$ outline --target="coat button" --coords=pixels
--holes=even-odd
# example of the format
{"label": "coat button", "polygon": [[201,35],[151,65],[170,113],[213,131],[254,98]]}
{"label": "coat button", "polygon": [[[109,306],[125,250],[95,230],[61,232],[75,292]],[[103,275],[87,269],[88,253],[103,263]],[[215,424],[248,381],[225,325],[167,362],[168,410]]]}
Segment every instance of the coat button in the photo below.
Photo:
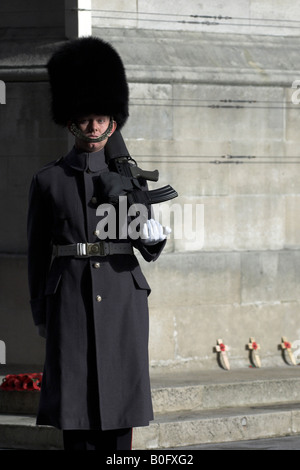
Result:
{"label": "coat button", "polygon": [[100,295],[97,295],[96,298],[97,302],[101,302],[102,298]]}
{"label": "coat button", "polygon": [[93,264],[93,267],[96,269],[100,268],[100,264],[101,263],[97,262]]}
{"label": "coat button", "polygon": [[92,197],[91,200],[92,204],[97,204],[97,198],[96,197]]}

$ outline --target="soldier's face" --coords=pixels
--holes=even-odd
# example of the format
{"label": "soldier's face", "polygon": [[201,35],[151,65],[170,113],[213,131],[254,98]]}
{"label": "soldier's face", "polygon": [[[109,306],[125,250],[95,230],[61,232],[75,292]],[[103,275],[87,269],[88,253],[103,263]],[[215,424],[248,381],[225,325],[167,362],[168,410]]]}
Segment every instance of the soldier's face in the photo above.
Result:
{"label": "soldier's face", "polygon": [[[109,125],[110,119],[108,116],[104,116],[100,115],[90,114],[91,115],[84,116],[77,121],[77,125],[78,127],[84,135],[90,138],[95,139],[101,136],[107,129]],[[86,142],[79,139],[81,138],[76,138],[76,145],[80,148],[84,150],[89,152],[93,152],[101,150],[105,145],[108,139],[98,142]],[[110,136],[112,135],[116,128],[116,124],[114,121],[112,130]]]}

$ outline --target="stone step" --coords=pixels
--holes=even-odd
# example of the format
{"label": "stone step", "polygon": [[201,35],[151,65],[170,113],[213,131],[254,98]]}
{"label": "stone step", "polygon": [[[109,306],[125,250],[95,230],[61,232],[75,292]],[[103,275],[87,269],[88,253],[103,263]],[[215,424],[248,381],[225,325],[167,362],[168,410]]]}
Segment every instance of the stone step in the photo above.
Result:
{"label": "stone step", "polygon": [[208,443],[230,442],[292,435],[300,433],[300,406],[298,402],[293,404],[251,407],[242,407],[181,413],[173,413],[159,416],[148,428],[135,428],[133,444],[135,449],[166,449]]}
{"label": "stone step", "polygon": [[[300,434],[300,403],[291,403],[290,404],[266,406],[227,408],[215,410],[208,410],[161,414],[147,427],[134,429],[133,450],[166,449],[210,443],[230,442],[293,435]],[[8,449],[58,450],[62,448],[62,437],[60,431],[51,427],[35,425],[35,416],[1,414],[0,419],[0,447]]]}
{"label": "stone step", "polygon": [[[267,369],[241,369],[230,371],[217,370],[213,371],[192,371],[176,373],[154,374],[151,379],[154,414],[179,412],[180,411],[216,409],[220,408],[259,405],[267,405],[300,401],[300,367],[279,367]],[[39,400],[39,392],[25,392],[14,391],[6,392],[0,391],[0,413],[21,414],[36,414]]]}
{"label": "stone step", "polygon": [[0,413],[23,414],[36,415],[38,407],[40,394],[38,391],[0,391]]}
{"label": "stone step", "polygon": [[53,450],[62,449],[62,438],[61,433],[58,429],[46,426],[36,426],[36,420],[35,416],[20,415],[0,414],[0,448],[5,449]]}
{"label": "stone step", "polygon": [[[220,369],[213,371],[189,371],[178,373],[152,374],[152,389],[155,419],[148,427],[135,429],[133,443],[134,449],[159,449],[210,443],[256,439],[289,435],[300,432],[300,369],[296,367],[279,367],[270,369],[245,369],[226,371]],[[35,425],[35,417],[39,399],[39,392],[6,392],[0,391],[0,447],[5,448],[58,449],[62,447],[61,432],[51,427]]]}
{"label": "stone step", "polygon": [[278,367],[265,369],[246,368],[229,371],[220,370],[200,371],[194,371],[152,376],[152,393],[155,413],[162,413],[189,410],[200,410],[257,405],[267,405],[300,401],[300,367]]}

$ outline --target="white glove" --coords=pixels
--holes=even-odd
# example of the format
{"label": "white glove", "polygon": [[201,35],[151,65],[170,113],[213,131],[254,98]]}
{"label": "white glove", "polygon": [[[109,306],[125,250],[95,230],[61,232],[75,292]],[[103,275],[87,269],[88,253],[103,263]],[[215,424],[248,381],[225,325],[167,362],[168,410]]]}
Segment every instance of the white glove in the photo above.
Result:
{"label": "white glove", "polygon": [[144,243],[148,245],[152,245],[162,241],[167,237],[167,235],[171,233],[171,231],[170,227],[164,227],[158,222],[153,219],[151,219],[144,223],[142,230],[142,239]]}

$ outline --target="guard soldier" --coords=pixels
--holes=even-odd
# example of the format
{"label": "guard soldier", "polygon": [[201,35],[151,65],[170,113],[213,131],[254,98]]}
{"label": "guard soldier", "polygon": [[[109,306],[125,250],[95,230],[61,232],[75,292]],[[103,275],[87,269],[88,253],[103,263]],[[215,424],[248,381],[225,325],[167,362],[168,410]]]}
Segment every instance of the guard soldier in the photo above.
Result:
{"label": "guard soldier", "polygon": [[[66,42],[54,53],[47,65],[52,97],[52,111],[54,122],[68,128],[75,136],[75,145],[67,155],[45,166],[34,175],[30,190],[28,218],[28,267],[31,304],[34,322],[40,333],[46,337],[46,352],[37,424],[53,426],[63,430],[64,450],[119,450],[131,448],[132,427],[147,426],[153,418],[149,374],[148,351],[148,297],[150,288],[133,253],[133,246],[138,249],[145,260],[155,261],[165,246],[166,237],[159,223],[151,219],[140,225],[141,236],[137,238],[121,237],[101,239],[99,235],[97,209],[105,200],[102,183],[110,175],[116,175],[110,164],[117,156],[129,161],[130,157],[120,132],[128,117],[128,86],[123,64],[118,54],[111,45],[97,38],[89,37]],[[121,175],[119,182],[130,181],[142,194],[147,194],[147,182],[142,178],[134,179]]]}

